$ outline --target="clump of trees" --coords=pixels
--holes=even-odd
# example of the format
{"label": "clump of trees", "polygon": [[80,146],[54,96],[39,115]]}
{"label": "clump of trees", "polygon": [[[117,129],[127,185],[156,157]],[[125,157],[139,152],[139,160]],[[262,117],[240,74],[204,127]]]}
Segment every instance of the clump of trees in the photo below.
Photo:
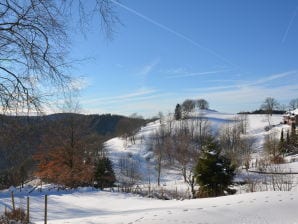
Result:
{"label": "clump of trees", "polygon": [[181,104],[177,104],[175,108],[174,115],[175,120],[179,120],[181,119],[188,118],[190,113],[194,111],[196,107],[202,110],[205,109],[209,109],[209,103],[204,99],[193,100],[191,99],[187,99],[180,105]]}
{"label": "clump of trees", "polygon": [[225,156],[231,160],[234,165],[239,166],[243,166],[247,169],[249,168],[250,160],[250,156],[252,152],[253,148],[254,139],[243,136],[246,132],[248,125],[247,115],[242,115],[235,117],[233,121],[228,123],[221,126],[218,133],[219,137],[219,143],[223,152],[224,152]]}
{"label": "clump of trees", "polygon": [[[242,115],[223,128],[218,135],[218,140],[214,140],[209,121],[204,116],[200,116],[189,119],[178,120],[173,124],[171,123],[172,128],[168,128],[166,124],[162,123],[159,130],[152,135],[152,149],[156,165],[157,177],[158,185],[160,181],[164,169],[169,168],[179,170],[182,177],[189,187],[192,197],[201,197],[218,196],[234,192],[228,188],[232,183],[235,167],[245,164],[248,168],[250,159],[250,155],[252,148],[252,140],[242,138],[241,134],[245,133],[248,125],[247,116]],[[216,188],[217,184],[204,182],[199,177],[210,176],[209,172],[215,173],[216,177],[211,177],[211,179],[206,179],[207,182],[217,177],[216,182],[221,186]],[[208,148],[210,150],[211,145],[217,153],[213,159],[207,155]],[[215,169],[213,163],[222,164],[222,169]],[[198,194],[196,188],[199,184],[199,189]],[[209,186],[212,186],[211,191]],[[207,159],[205,164],[206,157]]]}
{"label": "clump of trees", "polygon": [[269,157],[271,162],[276,163],[280,163],[284,162],[284,161],[283,157],[287,154],[292,153],[297,153],[298,151],[298,138],[295,125],[294,123],[289,131],[288,129],[285,134],[284,129],[282,129],[280,133],[280,137],[278,137],[278,133],[276,132],[272,132],[267,135],[266,135],[264,143],[264,149],[267,154]]}
{"label": "clump of trees", "polygon": [[135,158],[133,154],[129,153],[125,153],[119,158],[117,166],[119,170],[119,176],[117,181],[121,186],[123,189],[128,190],[142,178],[140,171],[140,161],[136,158]]}
{"label": "clump of trees", "polygon": [[[193,171],[202,146],[207,136],[211,134],[210,124],[206,118],[201,117],[196,119],[180,120],[173,124],[170,122],[161,125],[159,130],[151,136],[152,141],[152,145],[151,147],[154,155],[156,167],[157,175],[157,181],[159,186],[162,175],[163,169],[171,167],[179,171],[184,180],[189,186],[191,190],[193,197],[195,196],[195,182],[194,175]],[[171,125],[171,128],[167,127]]]}

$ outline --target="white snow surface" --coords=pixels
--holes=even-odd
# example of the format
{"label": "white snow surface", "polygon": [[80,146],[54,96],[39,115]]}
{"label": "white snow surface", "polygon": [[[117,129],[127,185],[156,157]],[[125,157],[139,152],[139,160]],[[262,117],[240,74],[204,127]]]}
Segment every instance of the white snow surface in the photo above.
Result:
{"label": "white snow surface", "polygon": [[[251,193],[213,198],[186,200],[182,201],[176,200],[170,200],[166,201],[139,197],[131,194],[96,191],[89,188],[83,189],[67,192],[42,192],[48,194],[48,224],[57,224],[67,223],[76,224],[82,223],[91,224],[131,224],[135,223],[152,224],[159,224],[163,223],[170,224],[174,223],[221,224],[298,224],[298,219],[297,211],[298,203],[298,196],[297,192],[263,192]],[[44,198],[41,193],[35,193],[30,196],[31,211],[31,220],[35,223],[43,223],[43,218]],[[5,206],[11,206],[10,199],[8,192],[2,192],[0,195],[0,202],[1,208]],[[16,201],[18,206],[18,201],[25,204],[25,194],[22,193],[16,194]]]}
{"label": "white snow surface", "polygon": [[[278,191],[266,191],[254,193],[246,193],[214,198],[183,200],[162,200],[147,198],[130,194],[102,191],[98,191],[91,188],[84,188],[68,191],[59,191],[48,184],[41,193],[35,190],[29,194],[31,187],[20,192],[13,187],[4,191],[0,191],[0,212],[6,207],[11,208],[10,192],[14,190],[17,206],[22,205],[25,209],[26,197],[30,196],[30,208],[31,220],[35,223],[43,223],[44,194],[48,194],[48,224],[68,223],[75,224],[79,223],[94,224],[131,224],[135,223],[152,224],[192,223],[201,224],[292,224],[298,224],[298,197],[297,186],[291,191],[284,192]],[[156,173],[150,148],[150,136],[160,128],[160,121],[150,123],[138,132],[135,144],[128,142],[121,138],[114,138],[106,142],[105,146],[109,151],[109,155],[113,162],[116,173],[119,176],[118,159],[128,154],[138,162],[141,176],[150,177],[152,187],[156,182]],[[270,121],[273,126],[268,132],[263,129],[269,124],[265,115],[248,115],[249,125],[246,136],[255,138],[255,157],[260,157],[265,135],[274,132],[280,133],[281,129],[287,130],[289,126],[280,124],[283,115],[273,115]],[[188,190],[178,170],[165,168],[162,172],[162,187],[175,189],[179,191]],[[223,125],[233,121],[236,115],[219,113],[214,111],[200,111],[199,114],[209,119],[213,132]],[[290,157],[287,161],[294,161],[287,166],[294,172],[298,172],[298,158]],[[148,184],[148,179],[141,179],[138,184],[144,185]],[[166,117],[164,122],[168,125]],[[174,126],[178,124],[174,122]]]}

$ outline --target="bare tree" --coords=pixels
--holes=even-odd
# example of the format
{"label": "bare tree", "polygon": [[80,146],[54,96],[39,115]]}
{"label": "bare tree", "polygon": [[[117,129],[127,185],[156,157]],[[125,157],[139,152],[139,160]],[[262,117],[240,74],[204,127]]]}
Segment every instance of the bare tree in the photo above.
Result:
{"label": "bare tree", "polygon": [[238,124],[235,120],[234,122],[223,125],[220,130],[220,134],[219,137],[220,141],[220,145],[224,154],[232,161],[232,163],[239,165],[239,161],[240,159],[238,155],[239,155],[240,147],[241,143],[240,130],[238,127]]}
{"label": "bare tree", "polygon": [[219,135],[219,142],[223,152],[232,162],[234,164],[238,166],[243,165],[248,169],[249,168],[250,156],[252,152],[252,147],[255,139],[241,135],[245,131],[248,124],[246,119],[244,118],[235,117],[233,121],[224,125],[220,128]]}
{"label": "bare tree", "polygon": [[153,138],[154,141],[152,143],[153,152],[155,157],[156,168],[157,174],[157,178],[158,186],[160,186],[160,183],[162,170],[166,165],[170,163],[169,158],[169,151],[171,150],[172,144],[172,140],[169,133],[166,128],[164,124],[163,126],[163,123],[158,131],[154,133]]}
{"label": "bare tree", "polygon": [[[71,79],[65,72],[68,67],[66,59],[68,48],[68,36],[66,32],[67,28],[65,24],[67,14],[66,5],[72,5],[76,2],[79,6],[79,11],[82,12],[84,2],[80,0],[66,0],[62,1],[40,0],[4,0],[0,2],[0,108],[1,112],[17,112],[40,111],[45,99],[49,92],[53,92],[54,87],[62,90],[68,89],[71,85]],[[102,26],[109,36],[112,32],[111,24],[115,23],[117,20],[113,13],[113,2],[105,0],[94,0],[94,11],[98,12],[101,16]],[[83,14],[80,18],[84,18]]]}
{"label": "bare tree", "polygon": [[164,122],[165,117],[161,111],[159,111],[158,114],[158,116],[157,116],[159,119],[160,124],[162,124],[163,120]]}
{"label": "bare tree", "polygon": [[267,116],[269,127],[271,127],[271,117],[273,113],[273,111],[279,107],[279,104],[276,99],[271,97],[267,97],[264,101],[262,105],[261,104],[261,109],[264,110],[267,115]]}
{"label": "bare tree", "polygon": [[141,179],[141,174],[139,169],[140,167],[140,161],[138,161],[131,153],[128,153],[124,154],[119,158],[118,165],[120,173],[119,173],[117,178],[118,178],[119,183],[125,188],[129,188],[133,186],[135,184]]}
{"label": "bare tree", "polygon": [[289,103],[289,109],[292,110],[297,109],[298,107],[298,98],[294,98],[296,99],[292,99]]}
{"label": "bare tree", "polygon": [[246,114],[240,114],[237,118],[237,119],[239,122],[239,127],[242,134],[246,134],[247,133],[247,129],[249,125],[248,115]]}
{"label": "bare tree", "polygon": [[262,105],[261,104],[261,109],[262,109],[268,114],[271,116],[273,112],[273,110],[278,108],[279,104],[276,99],[271,97],[267,97],[264,101]]}
{"label": "bare tree", "polygon": [[272,158],[273,163],[277,156],[279,156],[280,152],[279,147],[279,140],[276,132],[272,132],[265,136],[264,147],[265,152],[266,152],[269,157],[271,156]]}

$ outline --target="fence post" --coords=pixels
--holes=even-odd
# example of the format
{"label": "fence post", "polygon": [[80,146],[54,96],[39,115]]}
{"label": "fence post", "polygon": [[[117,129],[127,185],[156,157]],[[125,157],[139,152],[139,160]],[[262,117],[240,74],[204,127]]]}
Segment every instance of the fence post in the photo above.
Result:
{"label": "fence post", "polygon": [[30,203],[29,199],[30,200],[28,195],[27,200],[27,218],[26,216],[27,220],[27,223],[29,223],[30,219]]}
{"label": "fence post", "polygon": [[47,224],[47,197],[49,196],[45,195],[45,205],[44,218],[44,224]]}
{"label": "fence post", "polygon": [[15,202],[14,197],[14,193],[12,190],[11,194],[11,198],[12,202],[13,211],[15,211]]}

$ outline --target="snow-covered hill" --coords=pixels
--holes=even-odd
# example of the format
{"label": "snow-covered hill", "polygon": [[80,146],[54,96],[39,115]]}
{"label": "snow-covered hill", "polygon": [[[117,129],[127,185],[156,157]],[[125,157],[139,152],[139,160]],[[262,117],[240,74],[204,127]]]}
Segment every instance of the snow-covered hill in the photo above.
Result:
{"label": "snow-covered hill", "polygon": [[[33,223],[43,223],[44,194],[48,194],[48,224],[72,223],[107,224],[126,224],[141,223],[145,224],[176,223],[225,223],[278,224],[282,223],[293,224],[298,223],[298,216],[296,212],[298,204],[297,184],[289,191],[285,192],[277,191],[268,191],[249,193],[239,186],[237,195],[213,198],[186,200],[159,200],[126,193],[100,191],[90,188],[81,188],[76,190],[60,191],[50,185],[46,185],[41,192],[35,190],[30,193],[31,189],[20,191],[13,189],[0,192],[0,212],[6,207],[11,207],[10,191],[15,190],[16,204],[25,207],[26,196],[30,195],[31,215]],[[152,188],[156,187],[156,170],[151,148],[152,135],[159,130],[161,125],[169,126],[169,120],[166,116],[162,122],[158,121],[153,122],[144,127],[135,135],[135,139],[131,141],[123,138],[114,138],[107,141],[105,145],[112,161],[118,178],[122,178],[120,172],[119,161],[124,158],[128,158],[135,162],[141,177],[136,184],[142,187],[147,187],[149,183]],[[282,120],[282,115],[273,115],[270,121],[271,127],[269,131],[264,130],[268,123],[268,119],[263,115],[248,115],[248,125],[246,137],[255,138],[253,159],[262,157],[263,142],[266,135],[273,132],[280,133],[281,129],[287,130],[288,126],[280,124]],[[162,171],[161,188],[174,190],[182,192],[190,192],[178,170],[167,168]],[[235,121],[235,115],[221,113],[213,111],[201,111],[197,114],[192,114],[191,119],[197,119],[198,115],[208,119],[213,132],[217,131],[221,126]],[[298,162],[284,164],[285,169],[290,167],[292,171],[298,171]],[[178,123],[174,121],[171,125],[175,128]],[[263,190],[271,190],[267,186]],[[240,173],[239,178],[245,173]]]}
{"label": "snow-covered hill", "polygon": [[[148,124],[137,133],[135,137],[135,141],[130,141],[126,139],[117,137],[107,141],[105,145],[109,153],[109,157],[112,159],[117,176],[121,179],[121,176],[119,168],[119,161],[123,158],[129,156],[130,159],[136,162],[141,177],[138,184],[148,184],[148,179],[149,175],[151,184],[156,184],[157,178],[157,174],[151,147],[152,137],[159,129],[161,125],[168,127],[169,125],[173,128],[179,125],[179,121],[170,121],[170,117],[165,117],[160,123],[160,120]],[[282,120],[282,115],[272,115],[270,118],[270,123],[271,127],[269,131],[264,129],[269,126],[268,117],[265,115],[247,115],[248,126],[247,127],[247,133],[242,137],[253,138],[254,142],[253,148],[254,154],[252,155],[254,159],[262,157],[263,147],[265,136],[273,132],[276,132],[278,136],[282,129],[287,130],[289,126],[281,124]],[[235,119],[240,115],[222,113],[210,110],[202,110],[191,114],[189,121],[201,118],[208,119],[212,132],[215,133],[224,125],[235,122]],[[172,167],[169,169],[162,169],[161,180],[164,187],[170,188],[180,188],[185,191],[187,190],[187,186],[183,182],[182,178],[178,170]],[[294,168],[298,167],[297,164],[290,164],[290,166]],[[292,171],[297,171],[292,169]]]}

